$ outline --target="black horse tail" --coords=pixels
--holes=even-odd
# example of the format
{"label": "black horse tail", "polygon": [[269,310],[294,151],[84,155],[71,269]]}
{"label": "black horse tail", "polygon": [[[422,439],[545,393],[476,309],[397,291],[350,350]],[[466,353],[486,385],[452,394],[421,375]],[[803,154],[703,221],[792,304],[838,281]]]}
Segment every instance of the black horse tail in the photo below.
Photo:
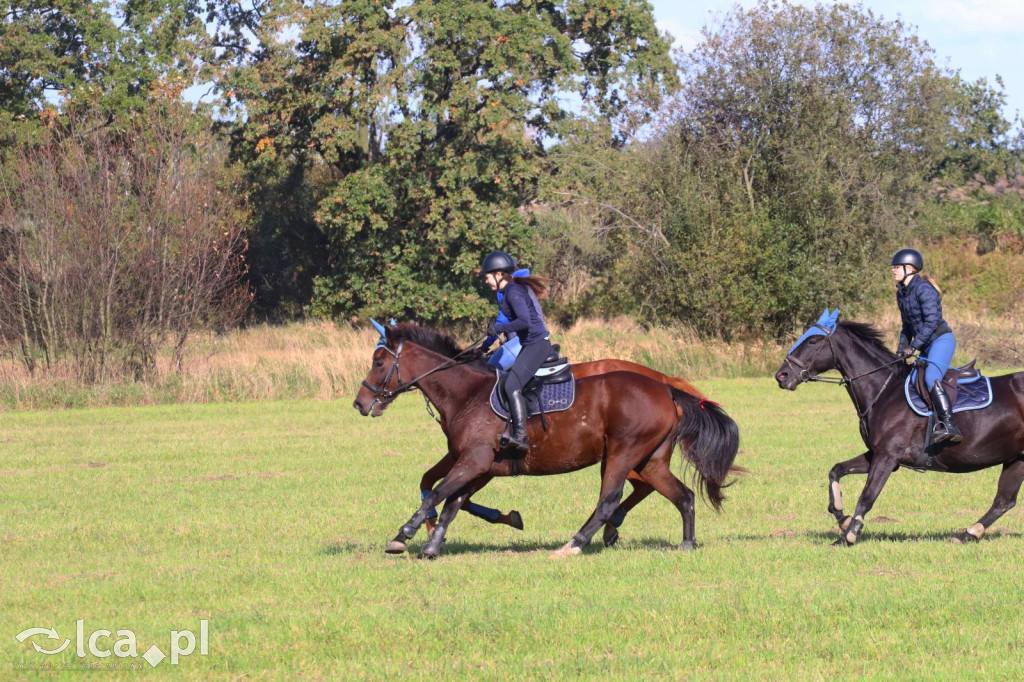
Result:
{"label": "black horse tail", "polygon": [[731,473],[743,473],[745,469],[733,465],[739,446],[739,430],[737,425],[718,404],[701,397],[692,395],[670,387],[673,400],[681,413],[680,420],[675,433],[673,444],[681,444],[686,457],[696,467],[700,492],[715,510],[720,510],[724,500],[723,489],[733,482],[726,483],[726,477]]}

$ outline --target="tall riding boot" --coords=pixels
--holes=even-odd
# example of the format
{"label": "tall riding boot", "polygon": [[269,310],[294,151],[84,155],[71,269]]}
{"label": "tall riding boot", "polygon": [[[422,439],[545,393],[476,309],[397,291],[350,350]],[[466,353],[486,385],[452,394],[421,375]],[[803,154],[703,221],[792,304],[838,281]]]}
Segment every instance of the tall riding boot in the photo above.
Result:
{"label": "tall riding boot", "polygon": [[529,450],[529,445],[526,430],[526,421],[527,417],[526,400],[520,391],[513,391],[509,396],[509,409],[512,420],[512,431],[511,436],[508,442],[508,446],[524,453]]}
{"label": "tall riding boot", "polygon": [[936,381],[929,392],[936,417],[936,422],[932,437],[933,444],[938,444],[948,441],[952,443],[960,443],[963,439],[962,434],[952,421],[952,410],[950,400],[940,381]]}

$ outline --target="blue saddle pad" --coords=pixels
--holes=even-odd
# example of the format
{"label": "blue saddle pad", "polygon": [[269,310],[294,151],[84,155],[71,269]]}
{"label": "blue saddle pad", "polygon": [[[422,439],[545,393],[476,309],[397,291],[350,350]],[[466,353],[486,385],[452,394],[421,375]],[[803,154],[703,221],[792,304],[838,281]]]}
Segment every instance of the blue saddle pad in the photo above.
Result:
{"label": "blue saddle pad", "polygon": [[[549,413],[567,410],[574,404],[576,380],[571,380],[560,383],[543,385],[539,394],[539,400],[534,400],[529,395],[527,401],[527,417],[532,416],[541,412]],[[498,384],[497,380],[490,394],[490,405],[496,414],[506,420],[510,418],[509,411],[502,406],[497,393]]]}
{"label": "blue saddle pad", "polygon": [[[958,381],[958,392],[952,412],[957,413],[962,411],[983,409],[991,404],[993,400],[990,379],[986,376],[980,375],[971,379]],[[926,417],[933,414],[917,390],[915,384],[917,368],[915,368],[908,377],[905,383],[905,394],[908,404],[916,414]]]}

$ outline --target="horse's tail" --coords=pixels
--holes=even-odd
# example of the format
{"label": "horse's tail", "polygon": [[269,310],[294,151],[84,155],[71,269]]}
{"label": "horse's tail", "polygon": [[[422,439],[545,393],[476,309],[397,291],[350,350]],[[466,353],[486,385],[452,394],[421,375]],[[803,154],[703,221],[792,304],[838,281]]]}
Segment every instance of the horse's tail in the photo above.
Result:
{"label": "horse's tail", "polygon": [[718,404],[701,397],[670,387],[673,400],[681,412],[680,420],[674,436],[674,444],[680,444],[689,461],[696,467],[700,492],[716,510],[720,510],[725,498],[722,491],[733,482],[726,483],[726,477],[731,473],[742,473],[745,469],[733,465],[739,446],[739,428]]}
{"label": "horse's tail", "polygon": [[705,397],[702,392],[689,382],[679,377],[668,375],[663,375],[664,377],[663,382],[672,387],[699,399]]}

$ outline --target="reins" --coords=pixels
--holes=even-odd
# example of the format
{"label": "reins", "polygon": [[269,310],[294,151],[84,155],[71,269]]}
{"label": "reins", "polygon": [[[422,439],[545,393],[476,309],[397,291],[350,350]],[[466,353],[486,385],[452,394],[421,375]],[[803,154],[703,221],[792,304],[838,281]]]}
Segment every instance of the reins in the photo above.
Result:
{"label": "reins", "polygon": [[[455,362],[461,357],[481,345],[485,339],[482,338],[474,342],[454,356],[447,359],[439,365],[406,382],[402,380],[400,364],[400,356],[404,348],[405,340],[400,341],[397,350],[392,350],[386,343],[379,346],[392,355],[394,359],[380,386],[374,386],[365,380],[361,384],[375,395],[374,404],[383,405],[403,393],[417,387],[417,383],[431,374],[475,361],[476,357],[471,357]],[[391,378],[394,373],[399,384],[393,391],[386,388]]]}
{"label": "reins", "polygon": [[[905,358],[899,357],[891,361],[852,377],[824,377],[811,374],[807,365],[790,354],[785,359],[800,370],[799,378],[805,382],[817,382],[852,387],[852,382],[863,377],[893,366],[898,363],[905,362]],[[866,429],[865,421],[870,411],[880,398],[896,373],[894,367],[877,393],[865,409],[861,410],[860,405],[855,392],[851,390],[850,393],[854,401],[855,407],[863,427]],[[830,349],[838,371],[842,372],[838,357],[835,352],[831,332],[821,325],[817,324],[813,326],[821,329],[828,340]]]}

